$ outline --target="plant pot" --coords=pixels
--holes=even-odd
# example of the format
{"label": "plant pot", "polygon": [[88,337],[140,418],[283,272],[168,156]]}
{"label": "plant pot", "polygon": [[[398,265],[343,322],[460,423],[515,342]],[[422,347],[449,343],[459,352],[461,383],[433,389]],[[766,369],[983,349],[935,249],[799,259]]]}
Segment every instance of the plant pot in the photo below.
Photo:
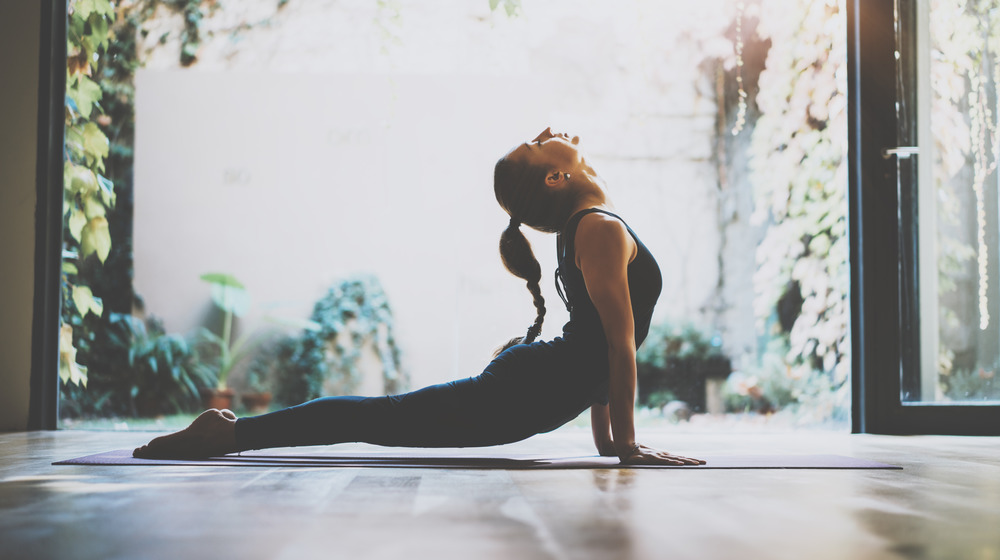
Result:
{"label": "plant pot", "polygon": [[241,394],[242,406],[248,411],[254,413],[262,413],[267,412],[272,398],[271,392],[250,392]]}
{"label": "plant pot", "polygon": [[205,408],[226,409],[232,409],[232,404],[234,392],[230,389],[202,389],[202,396]]}

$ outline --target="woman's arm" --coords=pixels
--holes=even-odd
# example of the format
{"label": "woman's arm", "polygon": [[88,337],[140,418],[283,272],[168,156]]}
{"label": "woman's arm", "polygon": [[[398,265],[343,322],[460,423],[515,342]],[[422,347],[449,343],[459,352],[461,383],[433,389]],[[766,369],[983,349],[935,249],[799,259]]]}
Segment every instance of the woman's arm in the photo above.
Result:
{"label": "woman's arm", "polygon": [[[660,452],[637,444],[635,440],[634,411],[636,376],[634,325],[628,282],[627,267],[636,254],[637,246],[621,221],[601,213],[592,213],[581,219],[575,239],[577,265],[582,272],[588,293],[600,316],[607,341],[610,373],[608,415],[614,451],[623,463],[698,464],[702,462]],[[595,443],[602,444],[598,440],[598,426],[594,426]]]}
{"label": "woman's arm", "polygon": [[575,243],[577,264],[583,274],[588,293],[600,316],[607,340],[610,373],[609,384],[609,418],[615,454],[624,461],[632,452],[635,446],[634,421],[633,415],[636,377],[634,333],[634,323],[628,285],[627,268],[636,250],[635,242],[620,221],[604,214],[594,213],[584,217],[578,226]]}
{"label": "woman's arm", "polygon": [[591,408],[591,420],[592,432],[595,445],[598,451],[601,456],[617,456],[613,442],[609,412],[609,405],[595,404]]}

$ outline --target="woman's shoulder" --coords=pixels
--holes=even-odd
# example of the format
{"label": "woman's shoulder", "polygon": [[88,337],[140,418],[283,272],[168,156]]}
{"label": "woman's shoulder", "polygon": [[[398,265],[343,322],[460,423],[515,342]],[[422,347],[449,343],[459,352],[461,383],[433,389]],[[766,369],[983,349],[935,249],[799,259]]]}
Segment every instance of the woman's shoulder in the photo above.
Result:
{"label": "woman's shoulder", "polygon": [[599,209],[594,209],[581,217],[580,216],[575,235],[579,239],[582,233],[584,237],[593,235],[603,237],[608,236],[620,237],[621,236],[630,237],[627,226],[620,217],[607,211]]}
{"label": "woman's shoulder", "polygon": [[575,233],[575,240],[578,255],[588,249],[601,253],[616,252],[624,252],[629,254],[631,260],[635,251],[635,243],[625,223],[616,215],[602,211],[587,213],[580,220]]}

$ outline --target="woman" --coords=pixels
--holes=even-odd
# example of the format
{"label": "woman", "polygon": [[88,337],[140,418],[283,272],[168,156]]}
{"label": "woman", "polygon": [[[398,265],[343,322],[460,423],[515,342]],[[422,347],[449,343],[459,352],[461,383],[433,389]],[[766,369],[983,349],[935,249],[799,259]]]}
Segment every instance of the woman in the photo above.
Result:
{"label": "woman", "polygon": [[[386,446],[437,447],[489,446],[513,442],[560,427],[590,407],[594,442],[601,456],[617,456],[623,464],[698,465],[705,461],[678,456],[641,445],[635,442],[633,413],[636,382],[636,349],[646,336],[661,283],[660,271],[651,254],[622,220],[606,210],[609,203],[600,179],[577,150],[578,138],[554,133],[548,128],[531,141],[519,145],[496,163],[494,179],[495,196],[511,219],[500,240],[500,255],[508,271],[525,280],[538,314],[526,335],[509,341],[479,376],[433,386],[402,395],[379,397],[326,397],[261,416],[237,419],[230,410],[206,410],[185,430],[155,439],[134,451],[136,458],[201,458],[251,449],[350,442],[364,442]],[[520,229],[521,223],[543,232],[558,233],[557,287],[571,315],[562,336],[550,342],[534,341],[540,333],[546,309],[539,285],[541,269]]]}

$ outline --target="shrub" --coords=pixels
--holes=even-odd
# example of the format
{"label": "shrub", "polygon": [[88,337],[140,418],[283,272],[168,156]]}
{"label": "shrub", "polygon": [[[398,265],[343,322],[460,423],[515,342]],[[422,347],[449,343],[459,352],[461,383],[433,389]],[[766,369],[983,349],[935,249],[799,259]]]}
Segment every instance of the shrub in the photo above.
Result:
{"label": "shrub", "polygon": [[[88,382],[86,387],[69,384],[62,385],[61,413],[65,416],[152,416],[182,412],[193,412],[200,408],[200,389],[215,386],[215,378],[203,375],[196,366],[195,352],[183,336],[166,333],[161,324],[154,318],[144,321],[130,315],[108,312],[104,328],[91,330],[93,337],[78,340],[80,362],[88,368]],[[94,356],[100,356],[100,361],[90,361]]]}
{"label": "shrub", "polygon": [[759,364],[731,373],[723,388],[723,397],[727,412],[740,412],[772,413],[784,411],[800,416],[799,420],[811,422],[845,421],[849,414],[849,392],[846,385],[836,386],[831,376],[827,373],[798,364],[789,363],[787,343],[781,337],[771,341]]}
{"label": "shrub", "polygon": [[709,377],[724,377],[730,373],[730,360],[721,351],[721,341],[716,337],[709,337],[692,325],[674,326],[663,324],[652,327],[649,334],[637,353],[638,405],[649,407],[660,407],[671,400],[678,399],[684,401],[695,411],[703,411],[705,407],[705,380]]}
{"label": "shrub", "polygon": [[278,344],[276,370],[276,399],[284,404],[295,404],[324,395],[329,387],[336,394],[352,394],[360,384],[363,375],[357,364],[365,348],[374,349],[381,363],[385,393],[396,393],[405,389],[409,383],[400,365],[400,353],[395,341],[392,312],[380,283],[375,276],[359,276],[336,283],[315,305],[310,320],[311,325],[298,336],[285,339]]}

